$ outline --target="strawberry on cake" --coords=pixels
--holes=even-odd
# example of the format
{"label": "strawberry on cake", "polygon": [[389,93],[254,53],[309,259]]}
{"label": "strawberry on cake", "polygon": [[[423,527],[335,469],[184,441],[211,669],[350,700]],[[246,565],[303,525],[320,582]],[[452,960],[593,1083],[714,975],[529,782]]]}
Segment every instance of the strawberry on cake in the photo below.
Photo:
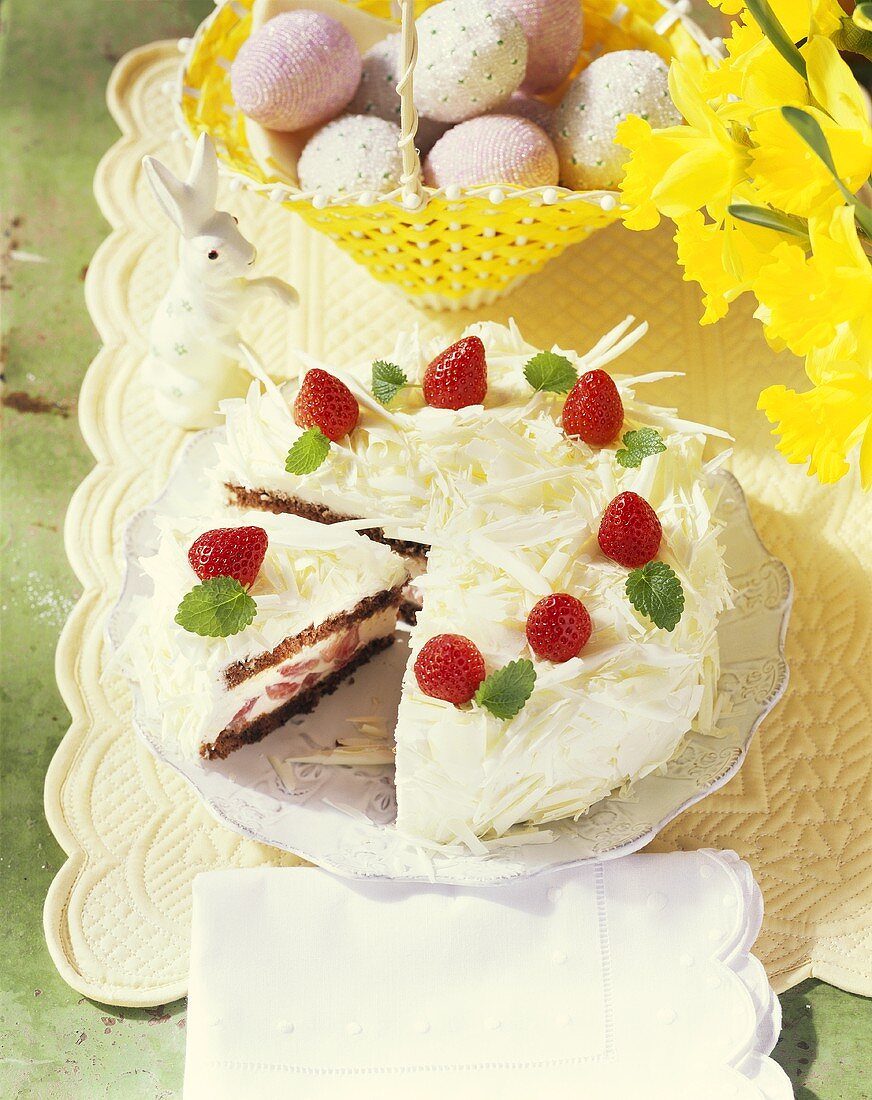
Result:
{"label": "strawberry on cake", "polygon": [[580,815],[611,790],[631,784],[671,759],[690,729],[713,733],[718,713],[718,618],[731,601],[714,517],[717,495],[703,453],[707,436],[723,434],[636,399],[636,387],[666,376],[615,376],[604,368],[645,332],[629,319],[584,355],[556,348],[544,352],[526,343],[514,325],[475,324],[451,347],[424,345],[416,335],[401,335],[388,357],[361,368],[334,368],[302,356],[307,369],[301,383],[251,388],[246,398],[223,403],[227,429],[215,475],[233,502],[281,523],[300,515],[329,526],[353,520],[358,529],[397,548],[417,574],[424,605],[412,634],[412,656],[405,675],[395,736],[398,830],[420,843],[462,843],[474,849],[516,827]]}
{"label": "strawberry on cake", "polygon": [[165,746],[182,757],[223,758],[243,744],[254,743],[295,714],[308,711],[365,660],[393,642],[400,596],[408,575],[403,560],[385,546],[364,537],[346,525],[327,526],[298,517],[234,511],[222,517],[225,526],[215,527],[215,519],[162,517],[157,552],[140,563],[151,584],[151,594],[136,597],[135,619],[120,650],[120,660],[128,675],[139,684],[149,726],[158,729]]}

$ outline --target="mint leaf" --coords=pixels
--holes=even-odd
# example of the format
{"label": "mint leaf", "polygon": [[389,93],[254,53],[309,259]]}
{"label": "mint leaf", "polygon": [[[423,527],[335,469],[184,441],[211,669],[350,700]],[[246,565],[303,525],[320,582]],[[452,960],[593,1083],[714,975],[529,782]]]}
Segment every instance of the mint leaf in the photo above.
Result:
{"label": "mint leaf", "polygon": [[624,467],[640,467],[645,457],[666,451],[666,446],[662,438],[654,428],[645,427],[638,430],[625,433],[622,440],[625,449],[618,450],[616,456],[618,463]]}
{"label": "mint leaf", "polygon": [[226,637],[238,633],[251,623],[256,615],[257,607],[254,600],[236,579],[224,576],[207,579],[187,593],[180,604],[174,621],[188,631],[201,636],[214,637]]}
{"label": "mint leaf", "polygon": [[325,460],[330,448],[330,441],[320,428],[315,427],[307,430],[297,439],[288,452],[285,468],[287,472],[300,475],[310,473],[317,469]]}
{"label": "mint leaf", "polygon": [[552,352],[540,352],[529,360],[524,369],[524,376],[534,390],[561,393],[568,393],[578,379],[577,371],[566,357]]}
{"label": "mint leaf", "polygon": [[626,594],[634,608],[661,628],[672,631],[681,618],[684,608],[684,594],[680,580],[670,566],[660,561],[651,561],[641,568],[632,570],[627,579],[625,587]]}
{"label": "mint leaf", "polygon": [[532,662],[524,659],[511,662],[503,668],[492,673],[483,681],[475,695],[475,702],[488,710],[497,718],[510,719],[520,712],[532,693],[537,678]]}
{"label": "mint leaf", "polygon": [[382,405],[387,406],[393,401],[400,389],[408,385],[408,379],[400,367],[395,364],[384,361],[375,361],[372,365],[372,391],[374,396]]}

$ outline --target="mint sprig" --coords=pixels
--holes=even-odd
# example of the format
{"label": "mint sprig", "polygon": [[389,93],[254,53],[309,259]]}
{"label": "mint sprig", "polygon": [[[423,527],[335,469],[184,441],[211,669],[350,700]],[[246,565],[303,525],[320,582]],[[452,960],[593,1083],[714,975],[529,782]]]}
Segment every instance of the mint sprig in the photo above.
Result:
{"label": "mint sprig", "polygon": [[253,598],[249,596],[239,581],[230,577],[221,576],[211,578],[196,586],[185,595],[178,607],[175,622],[189,632],[205,637],[227,637],[238,633],[250,624],[255,618],[257,606]]}
{"label": "mint sprig", "polygon": [[558,393],[568,393],[578,379],[578,373],[576,369],[566,357],[552,352],[540,352],[530,359],[524,369],[524,376],[534,390]]}
{"label": "mint sprig", "polygon": [[509,719],[517,715],[524,706],[532,693],[536,680],[536,673],[531,661],[523,659],[511,662],[503,668],[492,673],[480,684],[475,696],[475,702],[489,711],[497,718]]}
{"label": "mint sprig", "polygon": [[317,426],[305,431],[295,442],[289,450],[286,460],[285,468],[287,472],[300,475],[308,474],[319,468],[326,458],[330,448],[330,440]]}
{"label": "mint sprig", "polygon": [[660,561],[651,561],[642,567],[631,571],[626,582],[625,591],[633,607],[660,628],[672,631],[680,620],[684,609],[685,600],[682,586],[678,577],[669,565]]}
{"label": "mint sprig", "polygon": [[666,451],[666,445],[658,432],[649,426],[625,433],[622,440],[624,447],[616,452],[616,458],[619,464],[624,467],[640,467],[644,458]]}
{"label": "mint sprig", "polygon": [[387,406],[393,401],[399,391],[409,385],[408,378],[398,365],[384,361],[374,361],[372,365],[372,391],[374,396],[382,405]]}

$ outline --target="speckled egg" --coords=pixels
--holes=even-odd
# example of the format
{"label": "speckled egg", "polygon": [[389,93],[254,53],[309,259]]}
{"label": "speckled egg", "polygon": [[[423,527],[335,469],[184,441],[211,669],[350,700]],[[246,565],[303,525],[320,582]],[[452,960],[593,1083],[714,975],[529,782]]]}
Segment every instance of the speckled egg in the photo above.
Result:
{"label": "speckled egg", "polygon": [[555,109],[549,104],[523,91],[519,90],[491,113],[510,115],[526,118],[535,123],[547,132],[551,127]]}
{"label": "speckled egg", "polygon": [[565,186],[579,190],[615,189],[623,178],[623,166],[628,158],[627,150],[614,142],[616,127],[631,114],[639,115],[657,128],[681,123],[681,117],[669,96],[666,64],[658,55],[647,51],[618,51],[603,55],[590,64],[573,82],[556,111],[551,131],[560,161],[560,180]]}
{"label": "speckled egg", "polygon": [[581,50],[583,25],[581,0],[499,0],[516,16],[522,27],[528,43],[528,57],[523,89],[533,93],[550,91],[558,87],[570,74]]}
{"label": "speckled egg", "polygon": [[315,133],[306,144],[299,158],[298,171],[301,188],[328,197],[366,192],[383,193],[397,188],[402,174],[402,159],[398,147],[400,128],[396,124],[374,116],[348,115],[332,121]]}
{"label": "speckled egg", "polygon": [[414,98],[417,109],[423,116],[450,123],[460,122],[490,110],[508,98],[520,85],[524,77],[527,59],[527,42],[520,24],[513,14],[500,3],[490,3],[485,0],[444,0],[424,12],[417,21],[419,51],[414,80]]}
{"label": "speckled egg", "polygon": [[[348,106],[349,113],[375,116],[401,124],[401,103],[396,88],[401,75],[400,62],[401,35],[397,33],[382,39],[363,55],[361,80],[356,93]],[[419,116],[418,128],[416,134],[416,145],[422,155],[429,151],[433,144],[446,130],[448,124]]]}
{"label": "speckled egg", "polygon": [[355,93],[361,76],[361,59],[357,44],[348,30],[336,20],[320,12],[299,10],[277,15],[243,43],[231,66],[231,88],[234,101],[244,114],[268,128],[280,131],[293,131],[326,122],[341,112]]}
{"label": "speckled egg", "polygon": [[542,128],[525,118],[498,114],[474,118],[450,129],[434,146],[423,165],[424,181],[428,186],[441,187],[453,184],[472,186],[487,184],[506,184],[521,187],[551,186],[558,182],[559,168],[557,154],[551,141]]}

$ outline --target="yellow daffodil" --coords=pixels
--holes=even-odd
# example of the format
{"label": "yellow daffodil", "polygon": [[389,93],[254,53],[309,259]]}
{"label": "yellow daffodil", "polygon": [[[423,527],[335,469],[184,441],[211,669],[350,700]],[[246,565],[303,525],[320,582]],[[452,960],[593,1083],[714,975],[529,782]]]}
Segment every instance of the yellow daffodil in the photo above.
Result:
{"label": "yellow daffodil", "polygon": [[[750,173],[760,200],[776,209],[805,217],[825,214],[844,204],[844,198],[831,172],[776,108],[755,115],[750,134],[754,146],[750,153]],[[835,123],[823,111],[807,106],[805,111],[817,120],[828,143],[839,177],[853,193],[859,189],[872,171],[872,132],[868,144],[861,129],[847,129]]]}
{"label": "yellow daffodil", "polygon": [[707,89],[711,94],[731,99],[729,106],[730,118],[738,122],[746,122],[756,111],[788,104],[803,106],[809,102],[809,90],[805,81],[787,62],[765,36],[750,16],[746,14],[744,23],[735,23],[731,34],[724,43],[728,59],[708,78]]}
{"label": "yellow daffodil", "polygon": [[802,246],[781,242],[773,252],[773,262],[761,268],[752,285],[761,307],[756,314],[766,324],[766,336],[778,346],[780,342],[801,357],[834,341],[838,324],[856,322],[872,313],[872,269],[857,236],[851,207],[840,207],[829,221],[809,220],[812,253],[808,257]]}
{"label": "yellow daffodil", "polygon": [[725,15],[734,15],[738,14],[744,10],[744,5],[743,0],[709,0],[710,5],[718,9]]}
{"label": "yellow daffodil", "polygon": [[727,217],[723,224],[707,223],[700,212],[692,212],[676,220],[677,230],[675,236],[679,261],[684,268],[684,280],[698,282],[703,290],[704,311],[700,324],[711,324],[726,315],[730,303],[752,287],[754,279],[765,264],[771,261],[771,242],[780,236],[767,229],[758,227]]}
{"label": "yellow daffodil", "polygon": [[780,385],[769,387],[761,393],[758,406],[775,426],[771,434],[781,436],[776,448],[793,464],[808,463],[808,475],[817,477],[822,483],[832,483],[843,477],[849,470],[849,459],[854,449],[859,448],[859,470],[864,489],[872,488],[872,379],[859,367],[836,375],[829,381],[801,394]]}
{"label": "yellow daffodil", "polygon": [[632,208],[624,219],[630,228],[651,228],[659,222],[658,212],[674,219],[704,206],[715,220],[722,220],[735,187],[745,176],[749,157],[747,148],[733,140],[731,133],[708,104],[700,91],[690,67],[676,61],[670,67],[669,80],[671,97],[689,125],[655,131],[640,119],[632,117],[619,126],[615,140],[632,151],[622,188],[624,202]]}
{"label": "yellow daffodil", "polygon": [[827,38],[839,32],[845,13],[837,0],[811,0],[810,7],[810,20],[809,37],[819,35]]}
{"label": "yellow daffodil", "polygon": [[804,51],[807,68],[810,91],[823,110],[827,112],[837,124],[847,128],[849,132],[858,131],[863,144],[872,148],[872,128],[869,121],[868,108],[862,92],[849,67],[831,41],[827,37],[815,36],[808,43]]}
{"label": "yellow daffodil", "polygon": [[617,140],[631,151],[623,187],[627,226],[637,229],[653,228],[664,215],[676,222],[675,240],[685,279],[698,282],[703,291],[703,325],[720,320],[737,297],[750,290],[757,299],[756,313],[771,347],[806,357],[806,372],[813,387],[804,393],[774,385],[762,392],[759,405],[773,424],[778,448],[791,463],[808,463],[808,473],[827,483],[843,478],[856,454],[863,486],[872,489],[872,250],[869,211],[851,203],[852,194],[871,205],[872,135],[868,103],[838,49],[858,50],[872,57],[864,14],[851,24],[837,0],[769,0],[770,12],[749,0],[708,0],[725,13],[738,16],[725,43],[726,56],[720,64],[683,54],[670,68],[670,92],[687,125],[655,131],[639,118],[630,118],[619,128]]}

